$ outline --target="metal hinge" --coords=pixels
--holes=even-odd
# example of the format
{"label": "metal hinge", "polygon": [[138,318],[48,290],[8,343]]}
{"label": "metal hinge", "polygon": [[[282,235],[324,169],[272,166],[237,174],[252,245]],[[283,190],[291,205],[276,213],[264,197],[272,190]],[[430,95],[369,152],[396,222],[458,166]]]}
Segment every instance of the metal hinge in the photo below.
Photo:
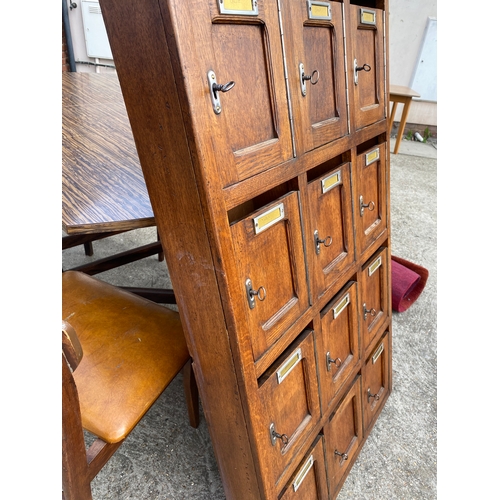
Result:
{"label": "metal hinge", "polygon": [[282,1],[278,0],[278,10],[279,22],[280,36],[282,49],[284,69],[285,84],[287,97],[289,118],[290,123],[292,146],[292,151],[294,159],[297,155],[296,151],[295,138],[294,123],[292,106],[288,74],[286,55],[284,40],[284,33],[282,20],[281,7],[281,2]]}
{"label": "metal hinge", "polygon": [[345,12],[345,5],[346,4],[342,3],[342,19],[343,33],[344,55],[344,66],[345,70],[344,73],[346,93],[347,115],[348,135],[350,135],[351,131],[350,109],[349,100],[349,94],[348,75],[347,50],[346,35]]}

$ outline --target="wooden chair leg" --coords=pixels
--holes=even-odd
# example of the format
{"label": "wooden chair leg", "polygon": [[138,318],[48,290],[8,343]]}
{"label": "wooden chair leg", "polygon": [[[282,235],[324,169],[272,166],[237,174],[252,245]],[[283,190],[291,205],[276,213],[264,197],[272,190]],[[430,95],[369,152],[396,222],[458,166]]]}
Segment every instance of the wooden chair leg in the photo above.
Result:
{"label": "wooden chair leg", "polygon": [[114,454],[119,447],[123,444],[124,440],[111,444],[105,442],[100,439],[96,439],[92,444],[87,451],[88,475],[89,480],[92,481],[108,461]]}
{"label": "wooden chair leg", "polygon": [[88,470],[85,445],[79,409],[68,402],[77,399],[77,390],[63,355],[63,360],[62,369],[63,373],[62,400],[63,405],[62,432],[62,476],[63,498],[66,500],[92,500],[90,481],[87,472]]}
{"label": "wooden chair leg", "polygon": [[[158,253],[158,261],[160,261],[160,262],[164,260],[164,252],[162,251]],[[160,238],[158,230],[157,233],[157,240],[160,241]]]}
{"label": "wooden chair leg", "polygon": [[85,242],[84,245],[85,255],[88,256],[93,256],[93,246],[92,242]]}
{"label": "wooden chair leg", "polygon": [[183,366],[183,380],[185,396],[188,412],[190,424],[193,428],[197,428],[199,425],[199,396],[198,389],[192,366],[192,361],[190,360]]}

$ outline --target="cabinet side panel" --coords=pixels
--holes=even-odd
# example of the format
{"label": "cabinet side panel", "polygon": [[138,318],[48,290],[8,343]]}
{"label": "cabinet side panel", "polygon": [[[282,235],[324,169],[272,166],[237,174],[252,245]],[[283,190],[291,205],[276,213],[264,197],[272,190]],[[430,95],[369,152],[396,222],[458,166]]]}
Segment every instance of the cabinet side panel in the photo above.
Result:
{"label": "cabinet side panel", "polygon": [[196,377],[227,499],[258,499],[262,496],[256,473],[230,346],[215,271],[188,144],[164,29],[162,16],[157,1],[141,2],[140,6],[133,0],[101,0],[101,6],[125,102],[162,244],[172,281],[187,342],[193,359]]}

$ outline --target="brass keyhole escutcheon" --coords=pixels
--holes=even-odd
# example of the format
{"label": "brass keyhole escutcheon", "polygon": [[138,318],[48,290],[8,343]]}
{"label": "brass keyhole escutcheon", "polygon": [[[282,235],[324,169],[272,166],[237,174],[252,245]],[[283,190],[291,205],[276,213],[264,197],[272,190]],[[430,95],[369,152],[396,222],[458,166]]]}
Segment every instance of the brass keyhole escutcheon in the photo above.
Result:
{"label": "brass keyhole escutcheon", "polygon": [[313,85],[317,84],[319,80],[319,74],[318,70],[314,70],[310,75],[306,75],[303,63],[299,63],[299,71],[301,87],[302,96],[306,96],[307,92],[306,83],[308,81]]}
{"label": "brass keyhole escutcheon", "polygon": [[374,201],[370,201],[368,204],[364,204],[363,196],[361,195],[359,199],[360,209],[360,215],[363,216],[365,208],[366,208],[370,211],[372,211],[375,209],[375,205]]}
{"label": "brass keyhole escutcheon", "polygon": [[370,402],[370,398],[374,398],[376,402],[380,400],[380,396],[377,392],[377,394],[371,394],[371,390],[372,389],[368,388],[367,393],[368,397],[368,401]]}
{"label": "brass keyhole escutcheon", "polygon": [[253,289],[252,283],[250,279],[246,279],[245,286],[246,291],[247,299],[250,309],[253,309],[255,306],[255,296],[260,302],[266,299],[267,293],[266,289],[262,286],[258,287],[257,289]]}
{"label": "brass keyhole escutcheon", "polygon": [[278,433],[275,429],[274,423],[271,423],[270,428],[269,428],[272,445],[275,446],[277,438],[281,440],[284,446],[288,445],[289,440],[288,436],[286,434],[282,434]]}
{"label": "brass keyhole escutcheon", "polygon": [[314,233],[314,235],[316,254],[318,254],[319,256],[320,250],[320,246],[321,244],[325,246],[325,247],[329,247],[332,243],[332,237],[328,236],[324,239],[320,239],[319,234],[317,229]]}
{"label": "brass keyhole escutcheon", "polygon": [[369,313],[373,318],[376,314],[376,310],[374,308],[370,309],[367,309],[366,307],[366,303],[363,303],[364,316],[364,320],[366,320]]}
{"label": "brass keyhole escutcheon", "polygon": [[371,70],[371,66],[367,64],[366,63],[361,66],[357,66],[357,59],[354,59],[354,65],[353,63],[354,69],[354,81],[355,85],[358,85],[358,72],[363,71],[370,72]]}
{"label": "brass keyhole escutcheon", "polygon": [[219,84],[214,71],[210,71],[207,73],[208,85],[209,83],[210,94],[213,110],[215,114],[220,114],[222,110],[221,104],[219,96],[219,92],[227,92],[233,88],[235,84],[235,81],[230,81],[224,84]]}
{"label": "brass keyhole escutcheon", "polygon": [[341,364],[342,364],[342,360],[338,357],[334,359],[330,358],[330,352],[328,352],[326,353],[327,363],[327,371],[330,371],[331,369],[331,364],[334,364],[337,369],[340,368]]}

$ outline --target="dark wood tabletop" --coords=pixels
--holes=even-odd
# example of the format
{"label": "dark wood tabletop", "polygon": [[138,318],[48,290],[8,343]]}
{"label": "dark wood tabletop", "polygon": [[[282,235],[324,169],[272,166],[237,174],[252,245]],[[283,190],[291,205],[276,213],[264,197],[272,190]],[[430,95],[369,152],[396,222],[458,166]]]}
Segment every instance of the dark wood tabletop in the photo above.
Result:
{"label": "dark wood tabletop", "polygon": [[62,227],[68,235],[123,231],[156,225],[132,134],[118,79],[115,74],[105,74],[68,72],[62,74]]}

